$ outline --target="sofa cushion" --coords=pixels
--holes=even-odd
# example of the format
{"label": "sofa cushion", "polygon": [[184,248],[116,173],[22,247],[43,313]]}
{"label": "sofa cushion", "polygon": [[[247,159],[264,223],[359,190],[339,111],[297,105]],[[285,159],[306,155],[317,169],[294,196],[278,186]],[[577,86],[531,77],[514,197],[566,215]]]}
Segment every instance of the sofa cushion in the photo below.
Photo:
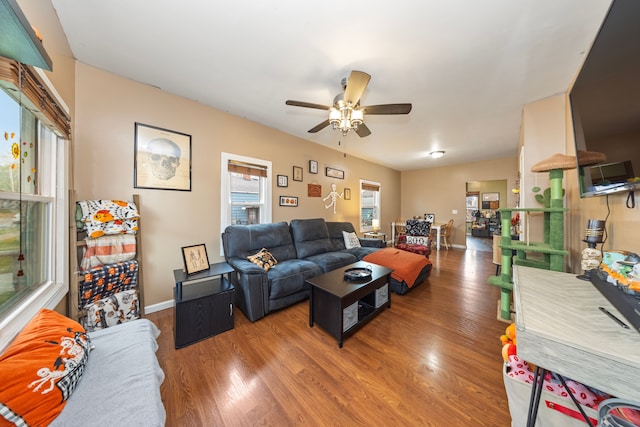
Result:
{"label": "sofa cushion", "polygon": [[358,258],[353,254],[346,251],[330,252],[309,256],[306,259],[319,265],[325,273],[358,261]]}
{"label": "sofa cushion", "polygon": [[333,251],[340,251],[346,249],[344,237],[343,232],[351,233],[355,233],[355,230],[351,222],[337,222],[327,221],[326,224],[331,242]]}
{"label": "sofa cushion", "polygon": [[358,248],[346,249],[341,252],[345,252],[350,254],[356,257],[357,260],[361,260],[367,255],[376,251],[380,249],[379,247],[356,247]]}
{"label": "sofa cushion", "polygon": [[269,299],[278,299],[303,290],[308,289],[308,285],[305,284],[305,280],[323,273],[322,269],[316,264],[307,260],[294,259],[281,262],[274,266],[267,272],[267,276],[270,283]]}
{"label": "sofa cushion", "polygon": [[52,310],[42,309],[29,322],[0,357],[0,417],[18,425],[48,425],[63,409],[67,400],[75,389],[82,376],[89,356],[90,342],[83,327],[78,323]]}
{"label": "sofa cushion", "polygon": [[260,249],[265,248],[280,262],[290,259],[296,259],[296,252],[288,226],[286,222],[246,225],[234,225],[226,227],[225,231],[222,236],[225,256],[228,261],[231,258],[238,258],[247,259],[248,256],[256,254]]}
{"label": "sofa cushion", "polygon": [[315,255],[333,251],[333,247],[329,238],[328,230],[325,221],[321,218],[315,219],[295,219],[290,222],[290,226],[297,255],[301,259]]}

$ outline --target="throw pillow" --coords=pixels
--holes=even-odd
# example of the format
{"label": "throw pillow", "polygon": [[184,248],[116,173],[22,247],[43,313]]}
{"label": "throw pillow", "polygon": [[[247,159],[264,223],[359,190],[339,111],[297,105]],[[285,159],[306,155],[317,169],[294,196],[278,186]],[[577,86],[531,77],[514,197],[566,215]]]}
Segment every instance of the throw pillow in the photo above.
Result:
{"label": "throw pillow", "polygon": [[355,232],[350,232],[343,231],[343,236],[346,250],[347,249],[357,248],[361,247],[360,241],[359,240]]}
{"label": "throw pillow", "polygon": [[0,357],[0,417],[12,424],[19,425],[44,426],[52,422],[62,410],[79,381],[84,371],[90,350],[90,341],[83,327],[76,322],[52,310],[41,309],[19,334]]}
{"label": "throw pillow", "polygon": [[139,318],[139,304],[137,290],[131,290],[123,291],[97,301],[91,304],[87,308],[87,316],[85,322],[86,331],[92,332],[95,330],[105,328]]}
{"label": "throw pillow", "polygon": [[428,246],[429,244],[429,237],[421,236],[406,236],[406,243],[411,244],[416,244]]}
{"label": "throw pillow", "polygon": [[267,249],[263,248],[259,252],[254,255],[249,256],[248,260],[261,267],[266,271],[267,271],[272,267],[278,263],[276,259]]}

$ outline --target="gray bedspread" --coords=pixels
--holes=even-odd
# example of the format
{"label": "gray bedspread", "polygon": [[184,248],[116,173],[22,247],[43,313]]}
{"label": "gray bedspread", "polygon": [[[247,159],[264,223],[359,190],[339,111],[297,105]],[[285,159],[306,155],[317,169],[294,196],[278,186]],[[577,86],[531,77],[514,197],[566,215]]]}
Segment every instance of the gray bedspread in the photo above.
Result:
{"label": "gray bedspread", "polygon": [[91,351],[87,365],[81,380],[61,413],[50,425],[54,427],[61,426],[67,427],[80,426],[164,426],[166,415],[161,399],[160,386],[164,379],[164,374],[158,363],[155,353],[158,347],[156,339],[160,332],[153,323],[145,319],[140,319],[90,333],[92,343],[95,348]]}

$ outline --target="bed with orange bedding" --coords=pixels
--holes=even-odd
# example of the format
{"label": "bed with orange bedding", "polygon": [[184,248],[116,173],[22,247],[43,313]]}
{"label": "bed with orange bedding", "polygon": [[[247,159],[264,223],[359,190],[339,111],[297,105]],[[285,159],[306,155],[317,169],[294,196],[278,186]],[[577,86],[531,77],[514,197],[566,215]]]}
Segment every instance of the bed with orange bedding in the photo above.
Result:
{"label": "bed with orange bedding", "polygon": [[432,262],[424,256],[390,247],[378,250],[364,257],[363,261],[369,262],[391,268],[394,270],[391,274],[391,288],[394,293],[402,295],[405,294],[411,289],[424,281],[428,276],[432,267]]}

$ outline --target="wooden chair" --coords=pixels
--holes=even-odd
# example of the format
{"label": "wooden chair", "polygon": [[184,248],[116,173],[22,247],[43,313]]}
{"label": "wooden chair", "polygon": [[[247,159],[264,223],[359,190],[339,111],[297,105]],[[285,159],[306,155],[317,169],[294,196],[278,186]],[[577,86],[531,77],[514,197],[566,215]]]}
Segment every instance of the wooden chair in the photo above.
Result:
{"label": "wooden chair", "polygon": [[406,234],[406,220],[402,218],[400,218],[395,220],[394,240],[393,243],[394,247],[398,242],[400,236],[405,236]]}
{"label": "wooden chair", "polygon": [[449,238],[451,235],[452,228],[454,220],[450,219],[446,225],[445,225],[441,231],[441,236],[442,242],[445,246],[448,251],[449,249]]}

